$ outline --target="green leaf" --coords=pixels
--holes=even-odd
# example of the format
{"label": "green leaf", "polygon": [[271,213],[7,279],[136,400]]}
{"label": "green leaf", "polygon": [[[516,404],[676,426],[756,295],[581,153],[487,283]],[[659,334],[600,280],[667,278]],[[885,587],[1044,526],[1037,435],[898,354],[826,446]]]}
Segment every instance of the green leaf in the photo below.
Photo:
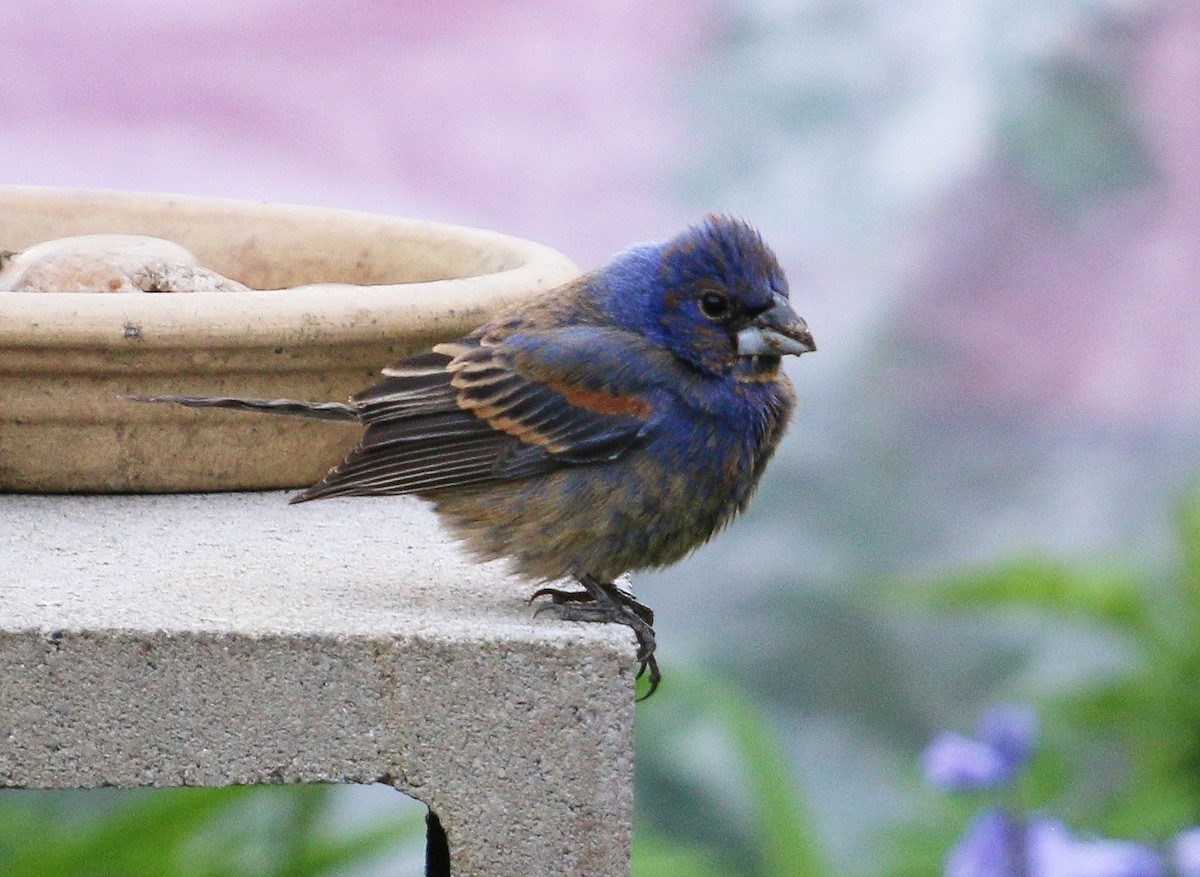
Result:
{"label": "green leaf", "polygon": [[697,718],[708,716],[729,740],[745,779],[754,817],[753,829],[761,865],[757,872],[765,877],[824,877],[828,872],[802,801],[793,789],[794,777],[783,749],[767,718],[752,700],[718,678],[680,668],[672,668],[670,675],[673,696],[692,701],[688,713]]}
{"label": "green leaf", "polygon": [[1113,623],[1127,630],[1138,632],[1146,630],[1149,625],[1145,591],[1135,577],[1114,566],[1074,569],[1041,558],[1022,558],[1002,564],[992,569],[957,575],[939,581],[903,586],[892,593],[900,600],[940,608],[969,609],[1031,608],[1056,614]]}
{"label": "green leaf", "polygon": [[633,877],[725,877],[726,871],[710,857],[699,851],[651,833],[637,833],[634,840],[631,873]]}
{"label": "green leaf", "polygon": [[1192,613],[1191,621],[1193,625],[1200,621],[1200,488],[1192,487],[1179,507],[1177,514],[1177,530],[1182,558],[1178,579],[1182,594],[1187,601]]}
{"label": "green leaf", "polygon": [[66,875],[119,875],[129,877],[172,875],[178,873],[175,861],[180,845],[191,834],[253,793],[248,787],[221,789],[196,789],[162,790],[137,796],[140,800],[92,823],[74,824],[69,829],[43,828],[12,849],[5,870],[6,877],[62,877]]}
{"label": "green leaf", "polygon": [[[22,793],[0,796],[0,873],[7,877],[235,877],[247,873],[295,877],[312,877],[345,872],[359,862],[385,854],[401,844],[420,842],[424,823],[418,814],[386,819],[354,834],[327,836],[324,828],[333,787],[325,785],[153,790],[113,793]],[[66,812],[91,796],[95,813],[87,818],[67,818]]]}
{"label": "green leaf", "polygon": [[334,838],[326,841],[310,841],[302,858],[294,859],[289,870],[281,872],[298,877],[315,877],[326,874],[341,873],[353,865],[385,854],[402,845],[415,844],[423,840],[425,829],[424,818],[419,813],[390,820],[350,836]]}

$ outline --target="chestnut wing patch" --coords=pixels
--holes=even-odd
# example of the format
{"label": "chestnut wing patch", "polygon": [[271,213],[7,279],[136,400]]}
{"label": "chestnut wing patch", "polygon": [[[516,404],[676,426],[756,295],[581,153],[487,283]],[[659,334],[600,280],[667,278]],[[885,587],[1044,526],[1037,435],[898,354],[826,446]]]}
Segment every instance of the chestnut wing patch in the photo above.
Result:
{"label": "chestnut wing patch", "polygon": [[534,476],[561,467],[614,460],[643,433],[652,410],[648,402],[639,398],[605,393],[564,383],[530,380],[517,372],[500,349],[480,346],[478,338],[468,338],[407,359],[384,370],[384,379],[350,400],[366,430],[357,448],[319,483],[295,496],[293,503],[331,496],[404,494]]}

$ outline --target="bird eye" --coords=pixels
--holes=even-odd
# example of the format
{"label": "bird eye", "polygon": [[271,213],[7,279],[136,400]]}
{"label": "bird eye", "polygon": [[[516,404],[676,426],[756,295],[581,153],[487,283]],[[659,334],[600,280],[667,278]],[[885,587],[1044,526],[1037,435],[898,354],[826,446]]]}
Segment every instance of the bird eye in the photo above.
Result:
{"label": "bird eye", "polygon": [[708,319],[719,320],[729,315],[731,309],[728,297],[721,292],[704,292],[699,301],[700,310]]}

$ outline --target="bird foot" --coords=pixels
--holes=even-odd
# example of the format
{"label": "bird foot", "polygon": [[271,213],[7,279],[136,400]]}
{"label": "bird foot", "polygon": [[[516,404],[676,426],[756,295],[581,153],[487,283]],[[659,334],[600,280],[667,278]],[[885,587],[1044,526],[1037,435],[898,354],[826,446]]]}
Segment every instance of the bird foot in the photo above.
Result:
{"label": "bird foot", "polygon": [[[564,620],[592,620],[608,622],[613,621],[624,623],[622,619],[607,616],[589,619],[568,617],[572,612],[589,613],[595,610],[605,612],[589,590],[569,591],[546,587],[534,592],[529,599],[530,603],[543,597],[551,597],[550,602],[541,604],[535,611],[535,616],[549,610],[554,611]],[[633,612],[645,623],[652,626],[654,622],[654,613],[652,609],[638,601],[631,595],[613,586],[616,600]],[[578,605],[568,606],[568,604],[596,604],[590,607]]]}
{"label": "bird foot", "polygon": [[552,588],[541,588],[530,597],[530,601],[549,596],[550,601],[542,604],[535,610],[535,616],[549,610],[562,620],[596,623],[621,623],[633,629],[638,645],[637,660],[639,664],[637,679],[649,672],[649,691],[638,700],[646,700],[657,688],[662,677],[655,658],[656,642],[653,627],[654,611],[614,584],[601,582],[590,576],[580,576],[580,582],[586,589],[578,591],[569,591]]}

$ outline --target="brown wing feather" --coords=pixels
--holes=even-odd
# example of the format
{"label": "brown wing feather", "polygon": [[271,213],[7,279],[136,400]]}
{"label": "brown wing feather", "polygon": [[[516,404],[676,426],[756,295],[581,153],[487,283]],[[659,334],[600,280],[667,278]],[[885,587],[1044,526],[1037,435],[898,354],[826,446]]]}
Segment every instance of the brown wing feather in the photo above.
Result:
{"label": "brown wing feather", "polygon": [[366,429],[357,448],[319,483],[292,498],[293,503],[334,496],[414,493],[533,475],[564,465],[613,459],[639,435],[649,414],[649,405],[530,380],[518,373],[500,348],[482,345],[478,334],[417,355],[384,369],[384,379],[350,399]]}

